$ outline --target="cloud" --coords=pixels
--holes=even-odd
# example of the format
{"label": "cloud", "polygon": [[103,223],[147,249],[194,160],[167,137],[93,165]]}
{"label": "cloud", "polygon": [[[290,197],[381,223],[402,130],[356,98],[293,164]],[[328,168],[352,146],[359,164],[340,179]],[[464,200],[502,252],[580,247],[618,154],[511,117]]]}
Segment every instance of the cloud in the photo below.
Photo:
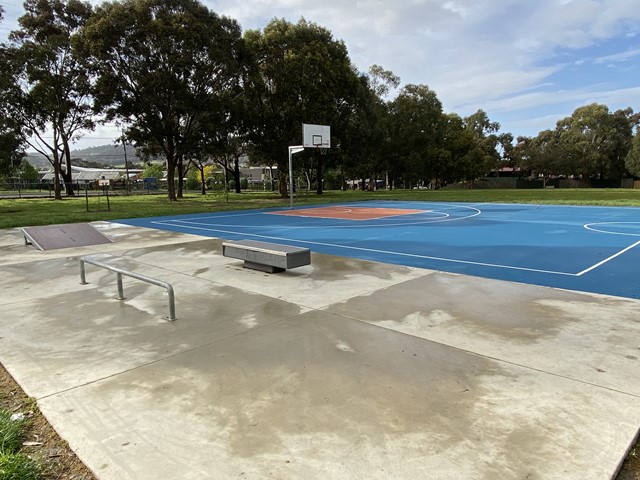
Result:
{"label": "cloud", "polygon": [[640,48],[636,48],[634,49],[630,49],[623,52],[618,53],[599,57],[594,60],[594,63],[599,64],[607,64],[621,62],[626,62],[634,59],[640,55]]}
{"label": "cloud", "polygon": [[[207,6],[218,13],[236,19],[244,29],[263,29],[272,18],[284,18],[294,23],[302,18],[328,28],[336,38],[345,42],[353,62],[360,71],[367,71],[372,64],[378,64],[400,76],[403,83],[424,83],[437,93],[446,110],[466,115],[481,107],[490,114],[505,116],[502,127],[515,133],[524,123],[543,122],[560,115],[569,116],[574,108],[591,100],[614,105],[640,105],[639,81],[637,75],[621,75],[605,66],[623,63],[628,68],[640,54],[637,38],[640,33],[640,10],[636,0],[417,0],[244,0],[203,0]],[[608,51],[595,48],[615,40],[615,49]],[[7,6],[7,21],[10,10],[17,11],[19,7]],[[588,71],[595,66],[601,66],[597,72]],[[544,128],[554,128],[555,122]]]}

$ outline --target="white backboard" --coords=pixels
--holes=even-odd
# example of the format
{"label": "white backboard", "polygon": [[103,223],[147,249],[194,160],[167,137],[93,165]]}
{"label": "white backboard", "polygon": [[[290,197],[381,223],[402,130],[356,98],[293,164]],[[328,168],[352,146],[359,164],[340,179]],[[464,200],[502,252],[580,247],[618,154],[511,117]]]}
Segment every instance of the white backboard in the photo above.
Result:
{"label": "white backboard", "polygon": [[303,146],[306,148],[331,148],[330,127],[331,126],[310,124],[303,124]]}

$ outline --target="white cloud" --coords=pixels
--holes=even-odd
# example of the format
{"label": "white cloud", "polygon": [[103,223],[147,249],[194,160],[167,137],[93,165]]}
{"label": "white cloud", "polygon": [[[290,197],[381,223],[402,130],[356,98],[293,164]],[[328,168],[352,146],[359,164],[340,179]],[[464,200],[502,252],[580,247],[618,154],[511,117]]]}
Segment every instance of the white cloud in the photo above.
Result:
{"label": "white cloud", "polygon": [[[589,85],[587,67],[623,62],[628,66],[640,55],[637,38],[640,33],[640,11],[637,0],[389,0],[245,0],[204,0],[207,6],[218,13],[236,19],[244,29],[261,29],[276,16],[296,23],[301,17],[330,29],[335,38],[346,42],[353,63],[363,72],[375,63],[398,74],[404,83],[424,83],[435,91],[447,110],[466,115],[481,107],[489,113],[510,114],[509,124],[503,121],[503,127],[517,135],[516,129],[527,123],[539,123],[572,113],[568,109],[593,99],[617,108],[618,103],[639,107],[640,103],[640,80],[635,76],[612,71],[609,80],[599,77],[597,81],[608,85]],[[596,53],[589,48],[615,38],[620,42],[616,51]],[[579,82],[570,82],[572,68],[587,76]],[[17,7],[7,6],[8,20],[10,10],[17,11]],[[546,108],[548,113],[541,113],[540,108]],[[554,122],[543,128],[553,128]]]}
{"label": "white cloud", "polygon": [[623,52],[618,53],[599,57],[594,60],[594,63],[599,64],[605,64],[617,62],[624,62],[635,59],[636,57],[640,56],[640,48],[636,48],[634,49],[630,49]]}

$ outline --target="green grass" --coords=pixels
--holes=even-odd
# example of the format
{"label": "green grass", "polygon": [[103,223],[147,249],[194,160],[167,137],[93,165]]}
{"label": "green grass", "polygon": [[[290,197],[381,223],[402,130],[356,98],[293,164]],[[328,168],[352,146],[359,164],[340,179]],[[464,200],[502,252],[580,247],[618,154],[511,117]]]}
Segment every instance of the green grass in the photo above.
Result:
{"label": "green grass", "polygon": [[42,470],[38,462],[37,462],[26,455],[19,453],[10,453],[6,454],[0,452],[0,480],[37,480],[42,478]]}
{"label": "green grass", "polygon": [[41,477],[41,468],[38,462],[19,452],[22,445],[25,420],[11,420],[11,413],[3,409],[0,409],[0,480],[36,480]]}
{"label": "green grass", "polygon": [[24,427],[24,420],[11,420],[11,413],[3,409],[0,409],[0,452],[5,453],[14,453],[18,452],[21,446]]}
{"label": "green grass", "polygon": [[[239,194],[229,194],[228,199],[223,195],[190,193],[176,202],[169,202],[164,195],[151,195],[113,196],[109,198],[111,210],[107,211],[106,199],[94,197],[89,198],[89,212],[86,212],[85,197],[67,198],[62,200],[44,199],[0,199],[0,228],[7,228],[64,223],[71,223],[139,217],[171,215],[271,207],[289,206],[289,200],[271,192],[247,192]],[[640,189],[540,189],[532,190],[496,189],[474,189],[470,190],[403,190],[366,192],[358,191],[328,191],[320,196],[310,193],[302,193],[295,200],[295,206],[370,200],[402,200],[421,201],[519,203],[587,205],[626,206],[640,207]]]}

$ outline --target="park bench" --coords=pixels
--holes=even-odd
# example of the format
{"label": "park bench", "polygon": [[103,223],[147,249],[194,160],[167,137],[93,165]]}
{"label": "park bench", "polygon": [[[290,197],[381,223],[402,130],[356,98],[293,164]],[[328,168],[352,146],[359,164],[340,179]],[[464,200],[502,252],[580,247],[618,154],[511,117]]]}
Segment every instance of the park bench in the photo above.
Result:
{"label": "park bench", "polygon": [[250,240],[240,240],[223,242],[223,256],[243,260],[245,261],[243,267],[263,271],[269,273],[273,273],[282,272],[289,269],[311,264],[310,250],[306,248],[277,244],[266,242]]}

